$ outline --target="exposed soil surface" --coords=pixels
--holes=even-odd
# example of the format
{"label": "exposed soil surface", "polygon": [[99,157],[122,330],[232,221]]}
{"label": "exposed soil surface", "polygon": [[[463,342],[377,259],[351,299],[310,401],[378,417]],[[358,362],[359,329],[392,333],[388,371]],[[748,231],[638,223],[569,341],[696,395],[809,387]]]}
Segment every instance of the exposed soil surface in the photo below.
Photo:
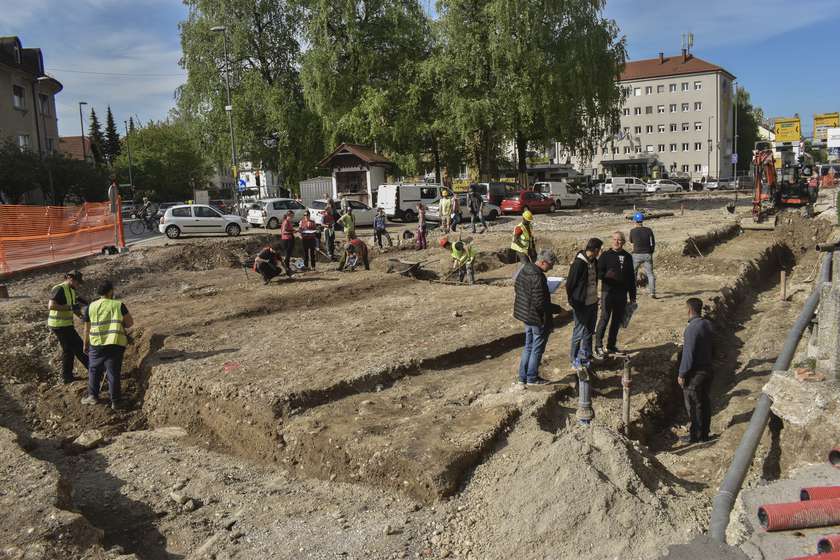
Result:
{"label": "exposed soil surface", "polygon": [[[631,425],[623,427],[621,416],[623,358],[598,363],[594,392],[595,423],[589,429],[575,425],[576,380],[569,366],[570,314],[560,315],[543,360],[542,374],[551,384],[526,390],[514,385],[523,338],[521,324],[512,318],[512,277],[518,266],[509,250],[513,217],[501,218],[486,234],[452,233],[473,240],[479,251],[476,286],[457,285],[447,278],[450,262],[432,233],[427,251],[374,249],[370,272],[337,273],[333,264],[264,286],[246,262],[272,236],[187,240],[135,249],[123,256],[93,258],[79,264],[88,279],[83,296],[102,278],[113,278],[136,323],[124,366],[124,391],[132,406],[125,413],[80,405],[86,382],[57,386],[58,346],[45,327],[46,301],[56,271],[33,273],[7,282],[12,297],[0,306],[0,482],[21,487],[0,497],[22,519],[34,519],[49,507],[73,529],[64,539],[11,526],[0,531],[0,557],[111,557],[132,553],[138,558],[389,558],[412,557],[508,558],[652,558],[704,531],[711,499],[787,330],[812,286],[816,258],[811,249],[830,228],[785,212],[777,232],[740,232],[723,195],[685,199],[647,199],[648,209],[675,214],[648,222],[656,234],[657,300],[641,291],[639,310],[618,340],[632,367]],[[703,446],[680,447],[676,437],[685,433],[682,395],[674,379],[689,297],[702,297],[718,331],[713,430],[720,437]],[[622,208],[607,205],[536,217],[537,244],[554,248],[563,263],[550,274],[564,276],[575,253],[590,237],[630,230]],[[772,479],[786,471],[779,437],[766,435],[750,477]],[[389,271],[388,258],[424,263],[422,280]],[[100,440],[88,450],[73,441],[83,432],[96,428]],[[789,272],[788,301],[778,299],[778,278],[781,270]],[[46,485],[18,472],[43,473]],[[561,289],[554,301],[568,307]]]}

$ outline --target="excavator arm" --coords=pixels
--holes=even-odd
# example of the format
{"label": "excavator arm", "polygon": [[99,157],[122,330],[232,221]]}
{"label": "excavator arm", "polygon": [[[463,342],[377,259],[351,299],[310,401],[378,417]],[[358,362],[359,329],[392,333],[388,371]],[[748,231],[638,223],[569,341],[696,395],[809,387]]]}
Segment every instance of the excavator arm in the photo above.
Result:
{"label": "excavator arm", "polygon": [[754,174],[753,217],[755,222],[759,223],[763,221],[769,211],[775,209],[777,201],[778,181],[775,166],[773,151],[769,149],[757,150],[753,160]]}

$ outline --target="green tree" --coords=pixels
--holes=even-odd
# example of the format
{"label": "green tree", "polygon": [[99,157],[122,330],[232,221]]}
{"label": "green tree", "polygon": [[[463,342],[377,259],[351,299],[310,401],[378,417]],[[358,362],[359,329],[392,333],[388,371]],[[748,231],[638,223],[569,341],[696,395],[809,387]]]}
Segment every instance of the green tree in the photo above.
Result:
{"label": "green tree", "polygon": [[760,108],[752,106],[749,92],[745,88],[738,86],[736,92],[737,114],[737,147],[738,161],[736,167],[737,171],[741,173],[749,172],[751,166],[755,144],[759,139],[758,127],[762,122],[763,112]]}
{"label": "green tree", "polygon": [[113,163],[119,155],[121,150],[120,137],[116,127],[113,115],[110,106],[107,107],[106,127],[103,147],[104,154],[109,164]]}
{"label": "green tree", "polygon": [[95,111],[92,106],[89,121],[89,128],[88,135],[90,142],[90,146],[94,161],[98,165],[105,163],[105,141],[101,126]]}
{"label": "green tree", "polygon": [[[151,122],[131,134],[131,150],[133,169],[133,178],[136,189],[153,193],[153,198],[159,201],[184,200],[192,198],[193,188],[206,188],[211,172],[204,150],[190,126],[180,121],[169,120],[160,122]],[[117,158],[115,168],[121,182],[127,182],[128,174],[128,161],[127,152],[123,152]]]}
{"label": "green tree", "polygon": [[[230,70],[233,111],[239,160],[249,160],[280,172],[287,186],[296,186],[298,181],[314,175],[317,163],[324,154],[320,120],[306,106],[298,72],[301,62],[300,38],[304,13],[298,2],[290,0],[184,0],[189,9],[187,20],[180,23],[183,56],[182,65],[188,72],[187,83],[179,90],[178,119],[192,123],[201,143],[213,161],[229,163],[231,152],[226,107],[225,70]],[[229,69],[224,58],[223,36],[210,30],[220,25],[227,26]]]}
{"label": "green tree", "polygon": [[131,134],[135,131],[135,124],[132,117],[130,115],[128,123],[128,133]]}
{"label": "green tree", "polygon": [[0,202],[8,204],[15,204],[19,202],[23,194],[31,190],[44,187],[41,172],[41,162],[37,154],[30,150],[22,150],[10,139],[6,139],[0,146]]}

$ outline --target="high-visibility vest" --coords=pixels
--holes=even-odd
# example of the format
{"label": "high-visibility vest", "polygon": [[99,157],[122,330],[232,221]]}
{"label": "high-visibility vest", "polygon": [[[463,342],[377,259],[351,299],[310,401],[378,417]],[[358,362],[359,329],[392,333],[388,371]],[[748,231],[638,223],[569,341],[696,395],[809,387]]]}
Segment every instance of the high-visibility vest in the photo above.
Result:
{"label": "high-visibility vest", "polygon": [[511,249],[518,252],[527,254],[529,250],[530,246],[531,235],[530,226],[525,226],[524,222],[520,222],[517,227],[522,228],[522,234],[517,238],[515,231],[512,240]]}
{"label": "high-visibility vest", "polygon": [[453,244],[451,251],[451,255],[452,259],[456,261],[460,266],[470,263],[472,263],[476,255],[475,250],[471,245],[467,245],[463,251],[458,251]]}
{"label": "high-visibility vest", "polygon": [[114,345],[127,346],[127,338],[123,324],[122,305],[122,301],[106,298],[102,298],[91,303],[88,309],[88,316],[91,324],[89,337],[90,345],[95,346]]}
{"label": "high-visibility vest", "polygon": [[[73,313],[72,309],[64,310],[60,310],[50,309],[48,316],[48,327],[53,328],[58,328],[72,326],[74,325],[73,318]],[[72,307],[76,302],[76,291],[66,283],[62,283],[53,287],[53,291],[59,287],[63,288],[66,304]]]}

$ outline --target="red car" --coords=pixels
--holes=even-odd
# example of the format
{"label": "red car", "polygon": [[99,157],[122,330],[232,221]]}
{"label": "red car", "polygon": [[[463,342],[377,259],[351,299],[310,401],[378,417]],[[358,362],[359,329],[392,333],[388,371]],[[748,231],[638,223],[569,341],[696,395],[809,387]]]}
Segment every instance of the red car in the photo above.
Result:
{"label": "red car", "polygon": [[550,213],[554,211],[556,202],[552,197],[536,192],[523,190],[507,196],[501,203],[501,212],[504,214],[520,214],[527,208],[533,213],[540,213],[545,212]]}

